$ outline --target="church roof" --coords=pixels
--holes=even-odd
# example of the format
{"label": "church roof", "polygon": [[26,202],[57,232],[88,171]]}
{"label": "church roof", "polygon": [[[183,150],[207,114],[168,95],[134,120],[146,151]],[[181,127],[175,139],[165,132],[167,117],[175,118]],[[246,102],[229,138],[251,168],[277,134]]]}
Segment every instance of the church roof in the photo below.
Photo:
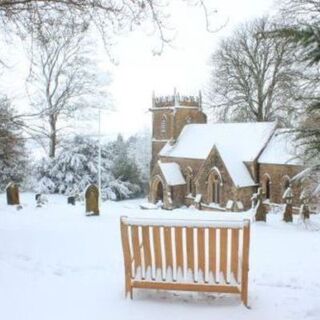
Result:
{"label": "church roof", "polygon": [[173,162],[169,163],[163,163],[159,160],[159,166],[167,183],[169,186],[182,185],[186,184],[186,182],[181,172],[180,166],[176,163]]}
{"label": "church roof", "polygon": [[257,122],[255,123],[229,123],[207,124],[189,124],[184,127],[179,137],[174,145],[166,144],[160,152],[160,156],[164,156],[176,158],[207,159],[211,150],[215,146],[223,160],[232,179],[236,186],[241,187],[256,185],[255,184],[244,162],[254,161],[267,143],[274,131],[276,126],[276,122]]}
{"label": "church roof", "polygon": [[294,133],[287,129],[277,129],[271,139],[267,146],[259,158],[258,162],[268,164],[279,164],[286,165],[284,164],[295,165],[302,165],[302,162],[296,156],[296,151],[293,143],[294,137]]}

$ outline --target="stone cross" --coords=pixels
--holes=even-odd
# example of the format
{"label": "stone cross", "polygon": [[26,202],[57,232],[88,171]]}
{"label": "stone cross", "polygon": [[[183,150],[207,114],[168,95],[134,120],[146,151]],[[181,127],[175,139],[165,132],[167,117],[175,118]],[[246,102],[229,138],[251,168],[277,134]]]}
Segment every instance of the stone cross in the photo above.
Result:
{"label": "stone cross", "polygon": [[8,206],[9,205],[18,205],[20,204],[19,197],[19,191],[18,187],[15,183],[11,182],[7,185],[6,189],[7,201]]}
{"label": "stone cross", "polygon": [[96,185],[89,185],[86,190],[85,193],[86,209],[86,213],[92,215],[99,215],[99,191]]}
{"label": "stone cross", "polygon": [[292,210],[292,205],[293,193],[291,187],[289,186],[285,191],[282,197],[285,201],[285,204],[283,217],[283,221],[287,222],[291,222],[293,221]]}
{"label": "stone cross", "polygon": [[258,190],[256,198],[257,203],[256,208],[255,220],[258,221],[266,221],[266,208],[264,204],[263,203],[264,195],[263,191],[261,187],[259,187]]}

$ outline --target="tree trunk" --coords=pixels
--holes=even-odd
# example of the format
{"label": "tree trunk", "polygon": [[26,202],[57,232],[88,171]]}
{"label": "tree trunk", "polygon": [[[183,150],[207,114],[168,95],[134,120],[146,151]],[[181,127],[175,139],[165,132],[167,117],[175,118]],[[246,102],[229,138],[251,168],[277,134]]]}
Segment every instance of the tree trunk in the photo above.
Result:
{"label": "tree trunk", "polygon": [[49,152],[49,156],[50,158],[54,158],[55,157],[57,140],[56,123],[56,122],[53,115],[50,115],[50,122],[49,120],[50,126],[50,135],[49,140],[50,138]]}

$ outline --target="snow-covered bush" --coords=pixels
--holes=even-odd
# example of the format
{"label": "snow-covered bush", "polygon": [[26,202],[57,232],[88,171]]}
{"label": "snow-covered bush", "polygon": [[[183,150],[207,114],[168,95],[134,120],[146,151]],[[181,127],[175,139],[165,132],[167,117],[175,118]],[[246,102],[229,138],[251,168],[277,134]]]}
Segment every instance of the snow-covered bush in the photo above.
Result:
{"label": "snow-covered bush", "polygon": [[[65,141],[54,159],[47,158],[43,159],[35,167],[37,182],[34,189],[38,192],[49,193],[57,193],[69,195],[83,192],[87,185],[91,183],[98,184],[98,141],[87,137],[77,136],[74,139]],[[126,156],[126,150],[116,142],[101,145],[101,178],[102,198],[105,199],[119,200],[133,197],[139,194],[141,190],[137,167],[132,159]],[[123,174],[135,171],[136,176],[132,174]]]}

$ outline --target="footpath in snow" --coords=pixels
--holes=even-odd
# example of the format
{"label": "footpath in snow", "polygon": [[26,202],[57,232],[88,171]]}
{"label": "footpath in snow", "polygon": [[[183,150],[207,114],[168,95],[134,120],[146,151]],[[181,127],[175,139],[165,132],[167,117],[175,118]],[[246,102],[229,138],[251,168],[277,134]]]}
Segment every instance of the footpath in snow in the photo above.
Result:
{"label": "footpath in snow", "polygon": [[[133,217],[157,217],[209,219],[226,219],[228,214],[203,212],[190,209],[180,209],[172,211],[156,210],[142,210],[138,207],[144,200],[137,200],[103,203],[100,216],[86,217],[84,213],[84,206],[78,203],[74,206],[67,205],[65,196],[48,196],[49,203],[41,208],[36,208],[34,194],[21,194],[23,209],[19,211],[6,205],[5,194],[0,194],[0,319],[9,320],[74,320],[91,319],[95,320],[116,319],[180,319],[187,320],[191,319],[282,320],[320,319],[320,231],[312,231],[299,224],[296,216],[293,224],[287,224],[281,221],[281,215],[269,214],[267,223],[252,223],[249,283],[249,302],[252,308],[248,310],[241,303],[238,295],[135,290],[133,301],[124,298],[124,276],[119,224],[119,217],[124,214]],[[311,216],[313,230],[320,226],[320,216]],[[237,214],[241,217],[248,217],[248,214]]]}

